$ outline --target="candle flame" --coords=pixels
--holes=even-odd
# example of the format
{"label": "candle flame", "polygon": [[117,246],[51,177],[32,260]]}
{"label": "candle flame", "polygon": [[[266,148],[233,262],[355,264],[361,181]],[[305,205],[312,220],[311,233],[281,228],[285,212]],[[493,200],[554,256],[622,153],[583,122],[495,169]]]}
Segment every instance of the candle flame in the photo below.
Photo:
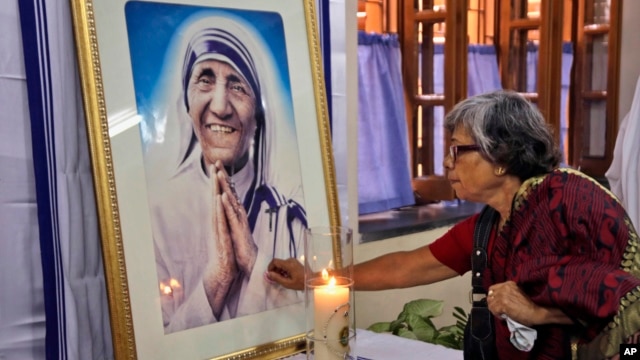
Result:
{"label": "candle flame", "polygon": [[166,284],[162,282],[160,282],[160,286],[159,286],[162,293],[166,295],[172,295],[174,289],[179,289],[181,286],[179,282],[175,279],[173,279],[173,278],[169,280],[169,284]]}
{"label": "candle flame", "polygon": [[327,270],[323,268],[322,273],[322,277],[323,281],[327,282],[329,287],[335,287],[336,283],[336,280],[334,276],[331,276],[330,280],[329,278],[329,274]]}
{"label": "candle flame", "polygon": [[160,283],[160,289],[162,293],[166,295],[170,295],[172,294],[172,290],[171,286],[167,285],[163,284],[165,283]]}
{"label": "candle flame", "polygon": [[173,279],[170,279],[170,286],[173,288],[180,288],[181,286],[179,282],[175,279],[171,278]]}

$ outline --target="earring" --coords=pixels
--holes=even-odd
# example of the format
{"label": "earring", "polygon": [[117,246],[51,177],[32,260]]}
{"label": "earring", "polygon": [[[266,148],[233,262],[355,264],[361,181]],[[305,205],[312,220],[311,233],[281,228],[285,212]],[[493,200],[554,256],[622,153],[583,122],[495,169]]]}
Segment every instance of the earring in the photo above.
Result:
{"label": "earring", "polygon": [[500,176],[504,175],[505,171],[506,170],[502,167],[498,167],[496,170],[496,175]]}

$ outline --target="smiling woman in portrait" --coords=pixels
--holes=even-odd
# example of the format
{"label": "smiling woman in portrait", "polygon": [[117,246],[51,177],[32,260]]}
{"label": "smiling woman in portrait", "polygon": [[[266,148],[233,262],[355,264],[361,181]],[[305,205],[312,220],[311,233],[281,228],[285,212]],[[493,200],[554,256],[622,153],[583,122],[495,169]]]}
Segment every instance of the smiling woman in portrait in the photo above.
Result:
{"label": "smiling woman in portrait", "polygon": [[[226,16],[208,16],[193,22],[183,31],[175,34],[186,41],[177,54],[172,71],[178,85],[166,91],[168,99],[158,100],[157,108],[170,104],[147,129],[145,158],[151,219],[165,332],[169,333],[300,302],[301,294],[289,291],[269,281],[265,274],[269,262],[275,257],[297,257],[298,248],[306,223],[294,120],[287,74],[281,74],[262,38],[248,22],[238,17]],[[276,20],[268,26],[283,26],[279,16]]]}

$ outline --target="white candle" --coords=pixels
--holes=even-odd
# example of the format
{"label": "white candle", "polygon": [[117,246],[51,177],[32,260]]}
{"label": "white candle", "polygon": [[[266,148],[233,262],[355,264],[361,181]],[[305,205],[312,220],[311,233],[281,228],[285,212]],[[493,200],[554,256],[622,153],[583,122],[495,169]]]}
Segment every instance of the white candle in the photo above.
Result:
{"label": "white candle", "polygon": [[[340,355],[348,351],[348,344],[344,343],[344,339],[348,339],[349,322],[349,318],[348,314],[350,310],[349,299],[349,287],[345,285],[336,285],[336,281],[333,276],[328,282],[328,284],[323,286],[317,286],[314,290],[314,336],[315,340],[314,347],[314,360],[337,359],[343,359]],[[325,282],[328,277],[326,270],[323,270],[322,275]]]}

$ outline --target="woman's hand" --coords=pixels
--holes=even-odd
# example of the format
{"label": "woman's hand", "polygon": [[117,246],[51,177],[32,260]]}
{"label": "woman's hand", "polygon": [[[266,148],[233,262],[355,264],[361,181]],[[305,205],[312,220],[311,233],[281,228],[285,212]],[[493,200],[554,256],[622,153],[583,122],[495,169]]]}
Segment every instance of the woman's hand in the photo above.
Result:
{"label": "woman's hand", "polygon": [[268,271],[267,275],[269,279],[287,288],[295,290],[304,290],[304,267],[296,258],[282,259],[274,258],[268,266]]}
{"label": "woman's hand", "polygon": [[537,325],[548,324],[552,323],[559,324],[570,324],[574,322],[559,309],[555,308],[547,308],[536,304],[512,281],[505,281],[507,282],[492,285],[489,289],[487,296],[487,304],[489,309],[495,316],[500,317],[504,315],[523,325],[531,327]]}

